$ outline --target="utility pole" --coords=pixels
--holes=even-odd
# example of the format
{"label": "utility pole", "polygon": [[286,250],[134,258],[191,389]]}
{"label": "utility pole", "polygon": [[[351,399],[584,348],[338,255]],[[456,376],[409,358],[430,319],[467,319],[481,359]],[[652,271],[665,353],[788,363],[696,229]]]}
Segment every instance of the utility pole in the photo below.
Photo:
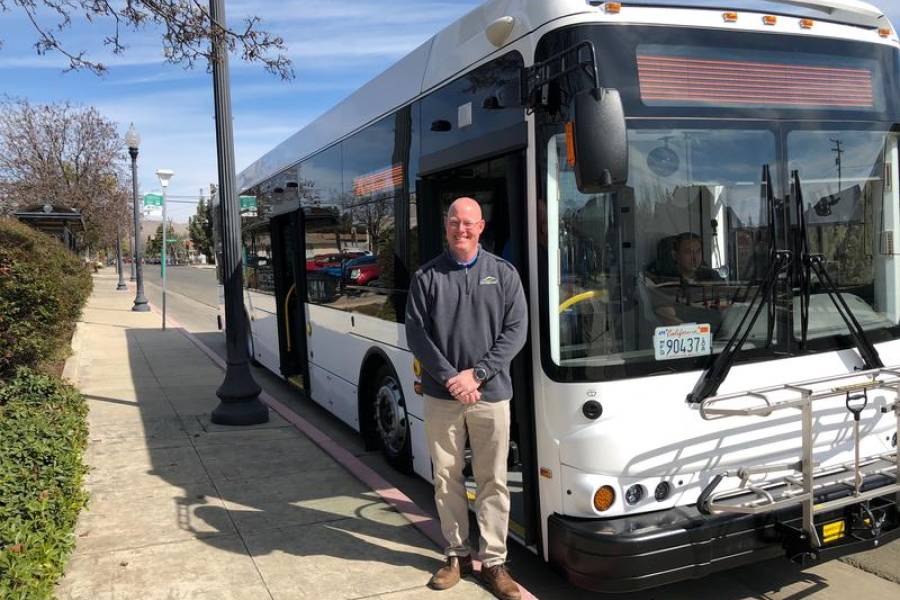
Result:
{"label": "utility pole", "polygon": [[842,148],[842,141],[839,139],[829,139],[836,145],[832,150],[835,154],[835,162],[838,173],[838,193],[840,193],[842,186],[842,154],[845,152]]}

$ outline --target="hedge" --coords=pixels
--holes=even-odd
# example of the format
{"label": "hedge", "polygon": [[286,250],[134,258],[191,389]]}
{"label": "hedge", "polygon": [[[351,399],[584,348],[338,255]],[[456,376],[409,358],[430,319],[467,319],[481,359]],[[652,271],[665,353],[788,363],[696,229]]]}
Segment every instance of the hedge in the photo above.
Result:
{"label": "hedge", "polygon": [[73,532],[78,515],[87,500],[81,484],[86,470],[81,460],[87,437],[85,398],[53,374],[68,354],[72,332],[92,287],[91,276],[82,261],[55,239],[16,221],[0,218],[0,600],[52,599],[54,587],[74,546]]}
{"label": "hedge", "polygon": [[0,218],[0,382],[9,377],[21,366],[43,369],[57,365],[67,356],[74,325],[91,290],[92,280],[86,267],[78,257],[66,249],[58,240],[16,221]]}
{"label": "hedge", "polygon": [[87,441],[86,402],[79,392],[56,377],[22,368],[0,388],[0,525],[0,598],[14,600],[52,598],[56,581],[62,574],[67,559],[75,544],[73,532],[78,515],[88,498],[82,488],[82,480],[87,470],[80,459]]}

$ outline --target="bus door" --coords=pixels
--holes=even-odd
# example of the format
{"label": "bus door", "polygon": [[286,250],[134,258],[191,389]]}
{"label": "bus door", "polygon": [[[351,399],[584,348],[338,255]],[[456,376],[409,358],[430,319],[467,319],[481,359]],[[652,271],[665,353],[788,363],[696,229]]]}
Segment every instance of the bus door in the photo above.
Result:
{"label": "bus door", "polygon": [[[437,233],[422,240],[423,263],[445,249],[443,218],[452,202],[462,196],[474,198],[481,205],[486,225],[480,241],[484,249],[511,262],[519,272],[527,296],[528,284],[526,211],[527,206],[525,152],[521,151],[422,176],[420,191],[424,201],[419,204],[424,227]],[[540,529],[538,519],[536,462],[530,342],[513,362],[511,366],[514,389],[508,483],[511,496],[510,533],[529,546],[540,547]],[[467,467],[469,497],[474,500],[475,484]]]}
{"label": "bus door", "polygon": [[271,222],[277,313],[279,347],[281,372],[288,380],[308,394],[308,371],[306,337],[306,312],[305,308],[306,284],[304,275],[305,253],[303,214],[301,209],[274,217]]}

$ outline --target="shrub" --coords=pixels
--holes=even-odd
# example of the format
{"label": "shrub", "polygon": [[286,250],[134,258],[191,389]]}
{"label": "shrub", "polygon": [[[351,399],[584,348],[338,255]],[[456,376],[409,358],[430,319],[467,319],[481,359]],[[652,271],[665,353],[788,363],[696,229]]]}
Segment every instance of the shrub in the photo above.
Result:
{"label": "shrub", "polygon": [[19,599],[52,598],[54,586],[74,545],[73,531],[79,512],[86,502],[86,495],[82,488],[82,480],[86,470],[81,457],[87,439],[86,402],[79,392],[57,378],[22,368],[0,388],[0,525],[0,598],[12,600]]}
{"label": "shrub", "polygon": [[79,258],[65,248],[58,240],[16,221],[0,218],[0,381],[9,377],[21,366],[40,369],[63,360],[67,355],[74,326],[91,290],[92,280],[87,270]]}

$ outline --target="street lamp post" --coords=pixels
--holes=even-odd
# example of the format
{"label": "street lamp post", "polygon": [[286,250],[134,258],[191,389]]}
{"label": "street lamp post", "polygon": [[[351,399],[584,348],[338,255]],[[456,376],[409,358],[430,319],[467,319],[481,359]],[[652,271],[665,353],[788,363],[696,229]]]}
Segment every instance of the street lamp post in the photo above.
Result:
{"label": "street lamp post", "polygon": [[118,281],[116,289],[120,291],[123,290],[127,290],[127,286],[124,279],[124,272],[122,255],[120,230],[117,224],[116,239],[116,255],[118,275]]}
{"label": "street lamp post", "polygon": [[243,305],[242,262],[239,206],[235,188],[235,173],[227,46],[215,30],[215,26],[225,29],[224,0],[209,0],[213,34],[211,38],[213,53],[212,66],[214,89],[214,107],[216,127],[218,178],[218,189],[222,213],[223,254],[222,267],[225,301],[226,331],[226,377],[216,393],[221,401],[211,414],[212,423],[241,426],[265,423],[269,418],[268,407],[259,400],[260,388],[250,372],[247,345],[247,321]]}
{"label": "street lamp post", "polygon": [[174,172],[167,169],[158,169],[156,172],[162,187],[162,237],[161,254],[162,304],[162,330],[166,331],[166,308],[167,276],[166,272],[167,262],[167,241],[168,236],[167,217],[167,189]]}
{"label": "street lamp post", "polygon": [[143,263],[141,235],[141,205],[138,195],[137,166],[138,149],[140,141],[140,136],[132,122],[126,135],[126,141],[131,159],[133,190],[134,249],[134,261],[136,277],[136,295],[133,305],[132,310],[136,312],[148,312],[150,308],[144,292],[143,273]]}
{"label": "street lamp post", "polygon": [[134,252],[135,254],[133,231],[129,232],[129,242],[130,254],[131,258],[130,265],[130,281],[135,281],[135,269]]}

